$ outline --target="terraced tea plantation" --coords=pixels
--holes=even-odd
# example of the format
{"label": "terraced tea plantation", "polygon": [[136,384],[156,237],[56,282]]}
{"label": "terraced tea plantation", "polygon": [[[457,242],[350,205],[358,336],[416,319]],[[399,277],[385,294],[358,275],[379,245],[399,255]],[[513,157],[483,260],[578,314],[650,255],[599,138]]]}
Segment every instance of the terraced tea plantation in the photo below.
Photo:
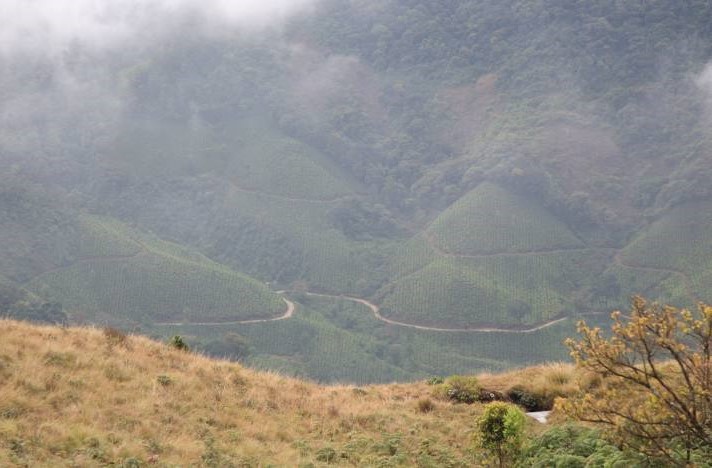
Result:
{"label": "terraced tea plantation", "polygon": [[647,230],[633,240],[622,252],[620,259],[624,264],[654,273],[663,274],[670,278],[670,282],[675,285],[672,289],[664,288],[675,292],[672,296],[685,297],[688,304],[699,300],[708,301],[712,298],[709,288],[712,282],[712,202],[696,202],[677,207],[652,224]]}
{"label": "terraced tea plantation", "polygon": [[410,323],[457,328],[464,328],[482,325],[518,325],[542,323],[556,317],[573,314],[575,307],[571,292],[585,288],[591,280],[590,272],[602,272],[613,254],[609,251],[592,249],[588,250],[532,255],[507,254],[478,258],[456,257],[442,256],[425,267],[385,287],[380,292],[383,316]]}
{"label": "terraced tea plantation", "polygon": [[446,253],[457,255],[468,255],[531,252],[581,248],[585,245],[561,222],[537,204],[490,183],[483,183],[455,203],[438,217],[427,230],[426,234],[435,247]]}
{"label": "terraced tea plantation", "polygon": [[576,299],[595,287],[596,278],[611,266],[616,249],[588,247],[561,222],[540,206],[494,184],[484,183],[459,200],[434,220],[427,229],[399,246],[391,258],[391,281],[381,287],[375,296],[384,317],[408,324],[453,329],[502,326],[523,330],[566,316],[571,316],[578,307]]}
{"label": "terraced tea plantation", "polygon": [[222,144],[231,149],[230,161],[226,168],[227,174],[239,188],[270,194],[287,198],[321,201],[330,201],[351,194],[357,185],[345,179],[344,175],[322,154],[316,149],[289,137],[280,132],[265,118],[258,117],[239,121],[228,125],[224,130]]}
{"label": "terraced tea plantation", "polygon": [[[235,244],[244,243],[242,252],[236,256],[253,258],[258,251],[262,262],[272,262],[274,271],[277,264],[296,270],[299,279],[310,289],[342,293],[361,294],[368,290],[373,291],[385,278],[385,272],[373,267],[398,244],[388,240],[370,240],[358,241],[351,239],[332,225],[328,212],[336,207],[336,203],[315,203],[308,201],[275,198],[255,193],[238,192],[232,193],[226,204],[228,212],[257,222],[262,230],[267,230],[280,238],[292,257],[288,259],[282,258],[283,253],[265,248],[263,237],[236,236]],[[257,264],[254,271],[246,270],[255,276],[269,274],[270,267],[262,268]]]}
{"label": "terraced tea plantation", "polygon": [[142,174],[183,175],[198,172],[217,172],[234,182],[237,188],[286,198],[329,201],[347,195],[356,188],[357,184],[344,178],[343,174],[319,151],[280,132],[268,118],[257,115],[224,124],[220,129],[211,129],[198,125],[187,126],[174,123],[137,122],[125,126],[116,138],[113,157],[117,164]]}
{"label": "terraced tea plantation", "polygon": [[139,323],[157,321],[228,321],[269,318],[283,314],[285,306],[281,299],[256,280],[231,270],[183,247],[132,231],[119,223],[93,218],[84,218],[83,249],[73,264],[47,271],[28,282],[24,287],[40,295],[62,303],[74,319],[118,323]]}

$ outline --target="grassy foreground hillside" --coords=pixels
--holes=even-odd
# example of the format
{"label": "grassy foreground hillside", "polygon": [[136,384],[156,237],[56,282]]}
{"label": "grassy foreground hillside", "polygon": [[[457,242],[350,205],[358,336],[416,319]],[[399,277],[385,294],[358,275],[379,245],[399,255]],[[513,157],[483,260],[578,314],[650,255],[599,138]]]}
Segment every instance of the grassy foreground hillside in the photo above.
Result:
{"label": "grassy foreground hillside", "polygon": [[[340,385],[324,386],[245,368],[235,363],[213,360],[137,336],[127,336],[111,329],[41,327],[3,319],[0,327],[0,466],[97,466],[102,465],[141,466],[145,463],[210,466],[318,466],[326,464],[396,466],[471,466],[473,462],[472,440],[476,417],[482,412],[482,405],[454,404],[434,397],[434,387],[421,383],[358,387]],[[547,386],[547,381],[565,382],[559,389],[565,393],[572,383],[571,367],[559,365],[500,376],[480,376],[481,383],[501,392],[518,381]],[[537,423],[529,421],[529,428],[537,432]]]}

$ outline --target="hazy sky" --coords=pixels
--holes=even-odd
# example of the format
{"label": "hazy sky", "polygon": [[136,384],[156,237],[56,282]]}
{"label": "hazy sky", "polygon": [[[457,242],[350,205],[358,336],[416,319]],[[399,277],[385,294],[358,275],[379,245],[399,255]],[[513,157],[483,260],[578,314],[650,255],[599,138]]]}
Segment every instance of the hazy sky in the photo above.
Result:
{"label": "hazy sky", "polygon": [[0,51],[6,53],[11,52],[42,51],[53,54],[75,41],[85,46],[104,47],[119,44],[132,38],[147,30],[155,31],[183,18],[198,18],[206,20],[209,25],[207,31],[214,32],[224,27],[237,27],[248,30],[257,30],[278,24],[291,14],[309,7],[316,0],[0,0]]}

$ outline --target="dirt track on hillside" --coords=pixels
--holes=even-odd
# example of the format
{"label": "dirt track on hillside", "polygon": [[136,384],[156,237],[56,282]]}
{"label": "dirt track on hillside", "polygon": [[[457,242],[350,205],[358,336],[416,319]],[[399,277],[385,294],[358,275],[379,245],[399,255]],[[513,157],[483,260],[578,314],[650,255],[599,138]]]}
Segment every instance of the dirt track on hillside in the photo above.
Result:
{"label": "dirt track on hillside", "polygon": [[547,328],[563,321],[568,320],[568,317],[564,317],[553,320],[527,328],[523,328],[517,329],[513,328],[481,327],[455,328],[445,328],[417,325],[397,321],[383,317],[380,313],[380,307],[364,299],[340,295],[331,295],[307,292],[305,294],[309,296],[348,300],[349,301],[358,303],[363,305],[370,309],[376,319],[388,324],[402,327],[428,331],[455,333],[479,332],[480,333],[532,333]]}
{"label": "dirt track on hillside", "polygon": [[264,319],[256,319],[233,321],[211,322],[158,322],[153,325],[166,326],[190,326],[194,325],[203,326],[238,325],[241,324],[251,324],[272,322],[289,319],[293,316],[296,307],[294,303],[285,298],[281,298],[287,306],[286,312],[282,315],[274,318]]}

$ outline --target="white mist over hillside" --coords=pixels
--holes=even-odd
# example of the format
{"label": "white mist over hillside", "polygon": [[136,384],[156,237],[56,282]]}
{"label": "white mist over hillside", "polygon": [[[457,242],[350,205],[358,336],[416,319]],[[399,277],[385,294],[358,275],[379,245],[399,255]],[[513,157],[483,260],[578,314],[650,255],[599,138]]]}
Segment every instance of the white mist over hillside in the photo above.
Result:
{"label": "white mist over hillside", "polygon": [[303,11],[313,4],[314,0],[147,0],[73,0],[69,2],[53,0],[0,0],[0,53],[43,53],[56,54],[73,45],[96,48],[118,45],[134,39],[153,35],[175,24],[195,23],[194,33],[212,33],[225,29],[237,28],[248,31],[257,31],[280,25],[290,15]]}
{"label": "white mist over hillside", "polygon": [[704,91],[708,99],[712,101],[712,63],[708,63],[700,74],[695,77],[695,82],[698,87]]}

